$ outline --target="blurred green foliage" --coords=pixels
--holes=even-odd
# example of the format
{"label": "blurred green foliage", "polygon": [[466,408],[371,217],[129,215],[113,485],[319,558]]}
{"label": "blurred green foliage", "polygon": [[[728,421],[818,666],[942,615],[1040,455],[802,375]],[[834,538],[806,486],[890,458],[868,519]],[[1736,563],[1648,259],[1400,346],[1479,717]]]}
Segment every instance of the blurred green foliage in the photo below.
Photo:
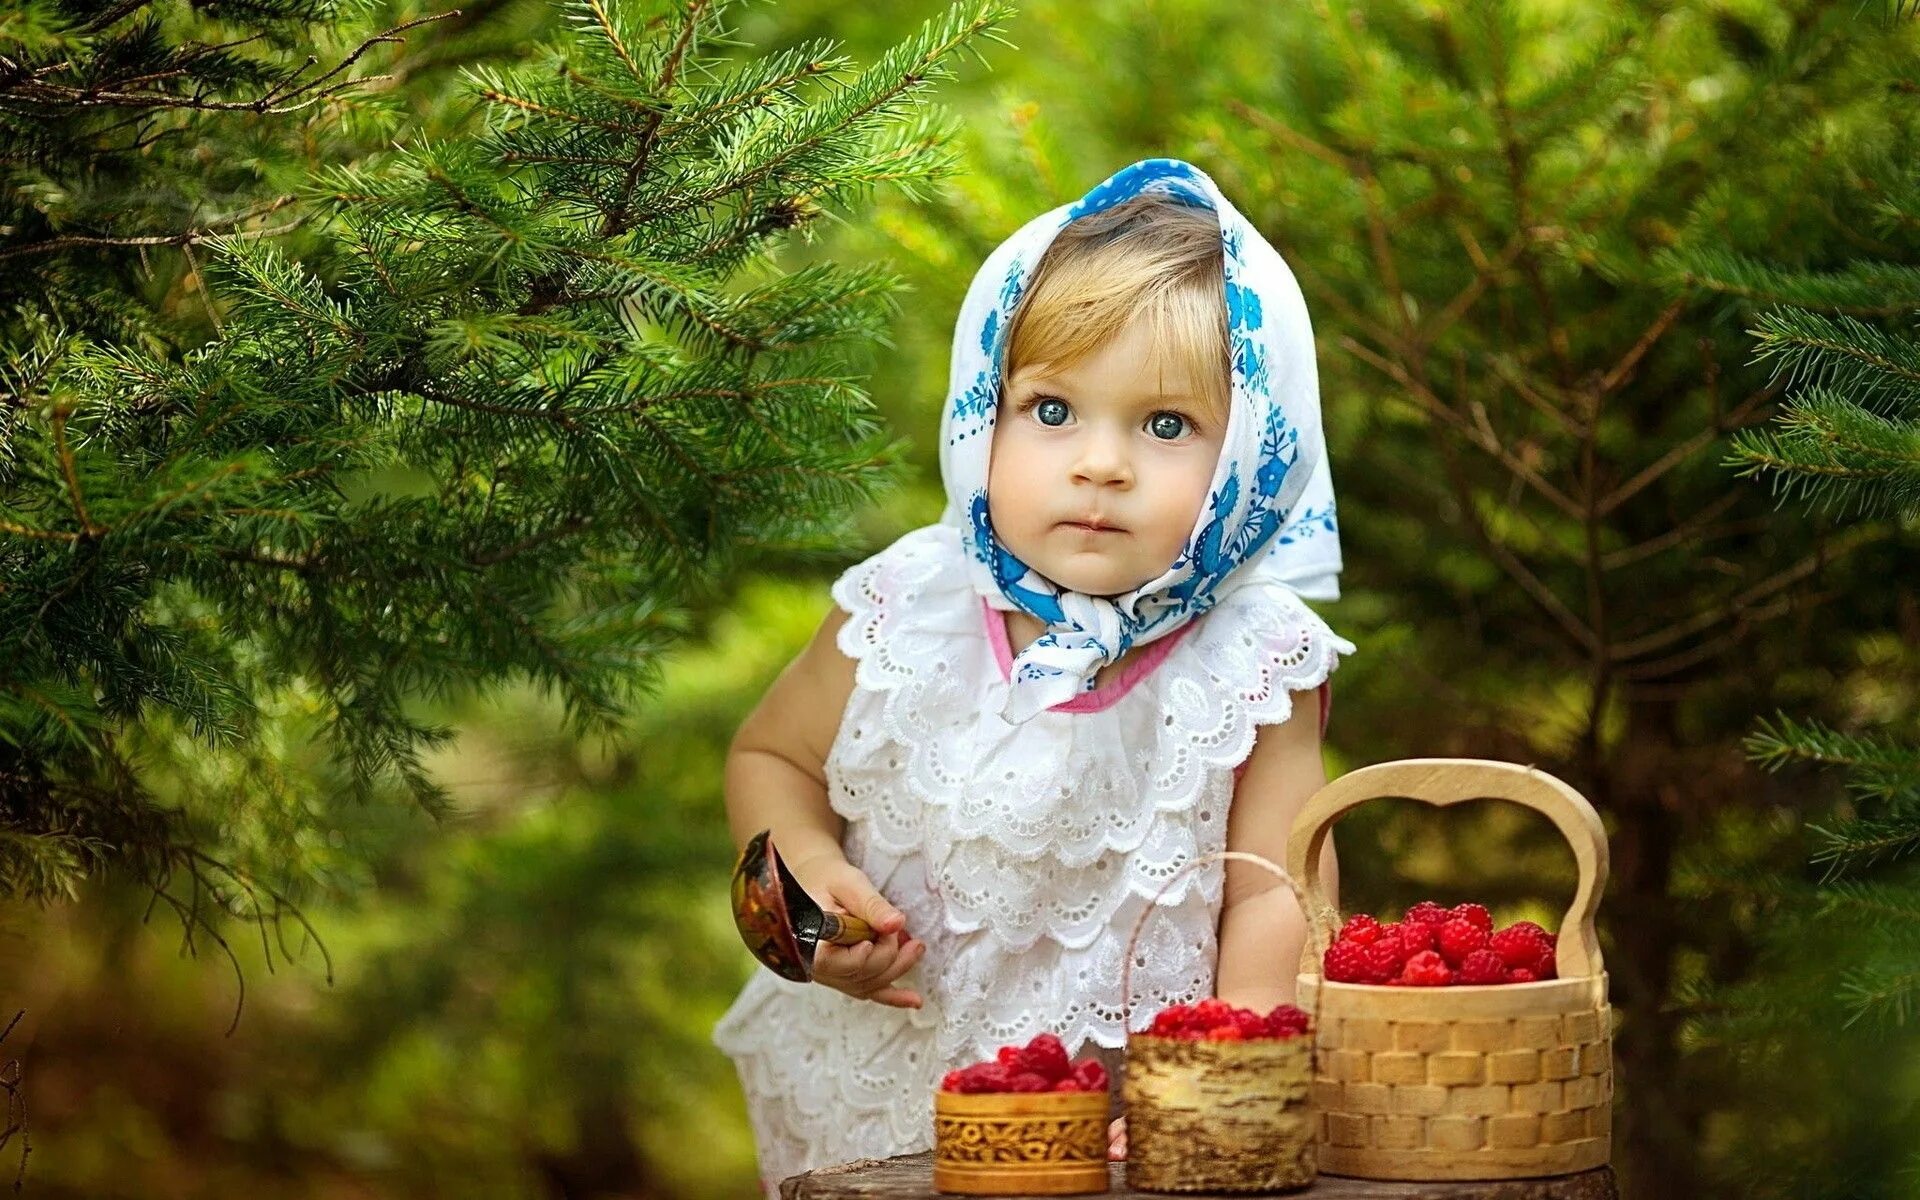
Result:
{"label": "blurred green foliage", "polygon": [[[460,733],[430,764],[457,801],[458,817],[439,824],[378,809],[329,838],[343,848],[336,899],[310,912],[336,966],[328,988],[314,949],[291,971],[246,948],[248,1008],[237,1034],[223,1038],[236,985],[211,959],[175,959],[167,923],[140,924],[142,896],[102,887],[68,910],[4,913],[0,956],[33,966],[25,1000],[41,1014],[23,1051],[34,1141],[30,1186],[48,1197],[752,1195],[752,1148],[730,1067],[706,1035],[751,967],[728,922],[723,887],[730,851],[718,785],[731,731],[824,615],[833,574],[940,511],[935,435],[953,313],[979,259],[1021,222],[1139,157],[1173,153],[1204,165],[1300,270],[1322,339],[1321,371],[1348,534],[1347,597],[1325,612],[1362,650],[1337,676],[1328,770],[1417,753],[1476,753],[1547,763],[1653,809],[1667,840],[1620,842],[1619,879],[1664,856],[1658,893],[1610,896],[1607,953],[1628,959],[1655,930],[1666,982],[1615,976],[1629,1006],[1677,1022],[1709,994],[1702,981],[1781,971],[1780,1006],[1830,1020],[1821,963],[1838,970],[1839,943],[1755,952],[1749,935],[1802,902],[1803,825],[1835,800],[1813,782],[1764,780],[1739,760],[1738,740],[1767,697],[1848,724],[1914,721],[1917,624],[1891,551],[1823,576],[1826,609],[1800,609],[1741,648],[1736,665],[1659,681],[1660,696],[1601,701],[1525,597],[1465,532],[1466,514],[1439,488],[1446,443],[1351,346],[1396,307],[1368,247],[1366,195],[1347,170],[1276,148],[1259,116],[1372,155],[1411,263],[1403,292],[1432,312],[1460,287],[1458,225],[1507,220],[1496,185],[1454,208],[1423,192],[1437,144],[1461,147],[1440,169],[1498,169],[1498,117],[1486,88],[1492,37],[1521,39],[1544,169],[1575,201],[1540,218],[1586,226],[1544,270],[1548,295],[1578,304],[1573,353],[1583,365],[1615,356],[1674,293],[1652,253],[1685,239],[1778,245],[1814,264],[1845,254],[1848,183],[1817,134],[1862,138],[1884,100],[1852,73],[1819,74],[1868,17],[1811,3],[1525,4],[1505,27],[1441,3],[1267,5],[1216,0],[1031,0],[998,46],[940,97],[964,116],[965,175],[923,202],[887,195],[788,256],[790,261],[890,262],[909,281],[890,343],[875,348],[871,390],[889,425],[911,443],[914,481],[860,519],[865,541],[837,555],[772,556],[742,577],[666,663],[658,695],[617,737],[583,744],[566,735],[558,701],[528,692],[470,698],[434,713]],[[1859,1041],[1818,1023],[1781,1058],[1683,1029],[1662,1077],[1621,1080],[1705,1194],[1751,1195],[1739,1164],[1779,1128],[1802,1156],[1833,1163],[1827,1195],[1913,1196],[1895,1170],[1919,1092],[1911,1041]],[[1384,802],[1341,825],[1343,904],[1388,911],[1425,896],[1487,899],[1502,917],[1556,924],[1571,887],[1571,855],[1540,823],[1491,802],[1439,814]],[[1690,309],[1603,446],[1621,464],[1656,458],[1706,402],[1700,363],[1752,386],[1738,304]],[[461,127],[450,74],[457,63],[510,60],[547,17],[537,3],[472,6],[451,37],[411,39],[396,92],[416,129],[442,134]],[[833,36],[866,62],[943,4],[789,0],[743,12],[742,54]],[[1751,562],[1786,561],[1803,535],[1769,523],[1763,499],[1744,501],[1740,552],[1693,541],[1672,575],[1639,578],[1648,614]],[[1485,362],[1545,345],[1525,282],[1447,347]],[[1532,522],[1498,475],[1474,475],[1470,506],[1527,561],[1554,561],[1559,530]],[[1656,537],[1690,510],[1662,503],[1636,533]],[[1859,1074],[1860,1054],[1894,1065]]]}

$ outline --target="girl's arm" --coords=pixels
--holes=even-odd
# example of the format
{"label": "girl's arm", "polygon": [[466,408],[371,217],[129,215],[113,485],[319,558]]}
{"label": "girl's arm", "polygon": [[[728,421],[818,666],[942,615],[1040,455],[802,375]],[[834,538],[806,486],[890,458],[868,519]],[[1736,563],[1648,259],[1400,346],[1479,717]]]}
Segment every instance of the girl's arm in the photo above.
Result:
{"label": "girl's arm", "polygon": [[880,894],[865,874],[847,862],[841,843],[844,822],[830,807],[824,766],[854,687],[855,663],[838,649],[836,637],[848,614],[834,606],[803,651],[783,671],[736,732],[729,747],[724,774],[725,805],[736,850],[765,828],[800,885],[828,910],[859,915],[873,925],[880,938],[848,947],[819,944],[813,962],[814,980],[855,996],[899,1007],[920,1007],[921,999],[915,992],[890,985],[921,958],[926,946],[907,935],[904,915]]}
{"label": "girl's arm", "polygon": [[[1222,914],[1219,925],[1215,995],[1231,1004],[1265,1014],[1278,1004],[1294,1002],[1299,959],[1306,937],[1305,919],[1291,891],[1276,876],[1256,865],[1230,860],[1226,865]],[[1318,693],[1297,690],[1292,694],[1293,714],[1285,723],[1260,727],[1245,770],[1237,784],[1228,822],[1227,849],[1256,853],[1285,868],[1287,837],[1295,814],[1326,780],[1320,753]],[[1321,860],[1321,877],[1327,898],[1337,906],[1337,863],[1330,833]],[[1128,1155],[1124,1115],[1109,1123],[1109,1160],[1119,1161]]]}
{"label": "girl's arm", "polygon": [[[1252,863],[1227,862],[1222,913],[1219,926],[1216,994],[1228,1003],[1265,1013],[1278,1004],[1294,1002],[1298,967],[1306,936],[1305,917],[1291,891],[1269,872]],[[1284,868],[1289,828],[1306,800],[1326,782],[1319,733],[1319,700],[1315,691],[1292,692],[1293,714],[1285,723],[1261,727],[1234,796],[1228,822],[1227,849],[1256,853]],[[1319,867],[1327,899],[1337,906],[1338,874],[1332,836],[1328,837]]]}

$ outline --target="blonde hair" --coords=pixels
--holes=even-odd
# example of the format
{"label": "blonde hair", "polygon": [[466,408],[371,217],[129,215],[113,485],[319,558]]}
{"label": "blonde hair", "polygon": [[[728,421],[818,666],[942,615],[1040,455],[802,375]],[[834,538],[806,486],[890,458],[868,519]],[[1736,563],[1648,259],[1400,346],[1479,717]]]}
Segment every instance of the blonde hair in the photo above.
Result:
{"label": "blonde hair", "polygon": [[1221,240],[1217,218],[1212,210],[1144,194],[1067,224],[1056,236],[1039,263],[1009,323],[1003,379],[1024,366],[1041,362],[1055,369],[1066,368],[1098,349],[1137,318],[1146,318],[1153,346],[1188,370],[1213,416],[1224,424],[1230,405],[1230,371]]}

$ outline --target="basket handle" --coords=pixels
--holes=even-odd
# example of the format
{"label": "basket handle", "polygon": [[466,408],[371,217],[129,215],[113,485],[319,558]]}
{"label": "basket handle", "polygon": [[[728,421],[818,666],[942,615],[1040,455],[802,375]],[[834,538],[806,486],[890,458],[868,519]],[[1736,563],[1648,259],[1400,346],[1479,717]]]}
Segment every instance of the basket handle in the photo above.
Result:
{"label": "basket handle", "polygon": [[[1182,864],[1160,887],[1136,920],[1128,940],[1124,957],[1121,983],[1122,997],[1123,1035],[1132,1036],[1130,975],[1134,960],[1136,944],[1148,918],[1158,910],[1160,900],[1172,885],[1193,869],[1210,863],[1231,860],[1248,862],[1259,866],[1273,874],[1292,891],[1304,914],[1308,912],[1307,898],[1295,876],[1263,856],[1248,852],[1223,850],[1196,857]],[[1317,1039],[1319,1011],[1319,994],[1316,990],[1310,1016],[1310,1031]],[[1310,917],[1307,922],[1310,943],[1313,930]]]}
{"label": "basket handle", "polygon": [[1608,877],[1608,844],[1603,824],[1588,799],[1568,784],[1535,768],[1505,761],[1456,758],[1394,760],[1354,770],[1325,785],[1309,799],[1293,822],[1288,839],[1288,866],[1304,885],[1309,938],[1303,950],[1300,971],[1303,976],[1320,974],[1323,956],[1340,925],[1339,912],[1327,902],[1319,868],[1324,843],[1335,822],[1350,809],[1376,798],[1405,797],[1441,807],[1478,798],[1504,799],[1535,810],[1553,822],[1575,852],[1578,880],[1574,897],[1560,925],[1555,955],[1560,978],[1599,977],[1604,971],[1595,924],[1597,908]]}

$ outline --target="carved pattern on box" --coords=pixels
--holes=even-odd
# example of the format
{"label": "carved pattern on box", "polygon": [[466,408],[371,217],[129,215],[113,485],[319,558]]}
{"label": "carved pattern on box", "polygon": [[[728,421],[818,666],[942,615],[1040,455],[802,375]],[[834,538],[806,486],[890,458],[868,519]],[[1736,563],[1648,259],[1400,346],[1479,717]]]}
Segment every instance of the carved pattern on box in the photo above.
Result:
{"label": "carved pattern on box", "polygon": [[941,1155],[947,1162],[976,1164],[1014,1162],[1106,1161],[1106,1119],[1104,1114],[1090,1119],[993,1118],[945,1116],[936,1118],[936,1138],[941,1146]]}
{"label": "carved pattern on box", "polygon": [[1104,1092],[935,1094],[934,1190],[989,1195],[1054,1195],[1096,1193],[1108,1190],[1107,1135],[1109,1096]]}

